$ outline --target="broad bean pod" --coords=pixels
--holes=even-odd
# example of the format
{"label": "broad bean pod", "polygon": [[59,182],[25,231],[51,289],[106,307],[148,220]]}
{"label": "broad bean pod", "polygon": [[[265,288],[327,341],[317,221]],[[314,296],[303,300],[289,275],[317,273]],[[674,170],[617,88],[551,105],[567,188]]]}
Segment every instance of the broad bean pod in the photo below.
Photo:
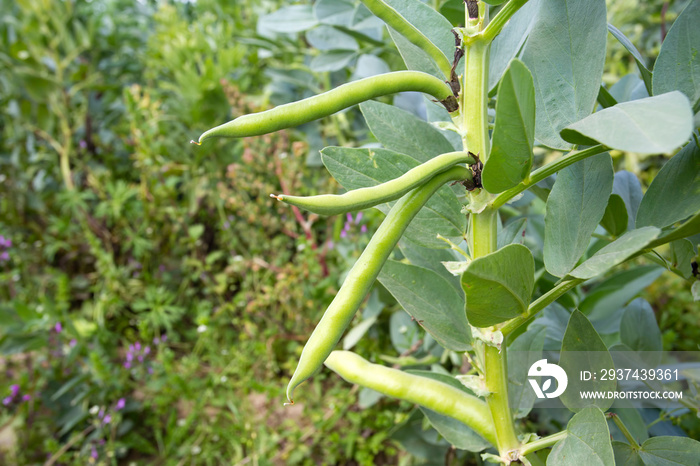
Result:
{"label": "broad bean pod", "polygon": [[451,63],[442,51],[416,27],[405,19],[398,11],[384,1],[380,0],[360,0],[372,13],[415,45],[427,53],[435,62],[446,78],[450,79],[451,69]]}
{"label": "broad bean pod", "polygon": [[283,195],[270,195],[278,200],[321,215],[333,215],[353,211],[360,210],[397,199],[412,189],[423,184],[431,178],[455,165],[462,163],[472,164],[476,163],[475,157],[467,152],[450,152],[438,156],[410,170],[403,175],[393,180],[375,186],[357,189],[340,195],[321,195],[304,197]]}
{"label": "broad bean pod", "polygon": [[461,180],[469,176],[469,169],[462,167],[454,167],[439,174],[422,186],[417,188],[405,195],[393,206],[361,255],[353,266],[340,289],[309,338],[302,351],[298,365],[288,385],[286,394],[289,402],[293,404],[293,393],[296,387],[319,370],[340,339],[398,241],[409,224],[428,199],[444,184],[450,181]]}
{"label": "broad bean pod", "polygon": [[372,389],[386,395],[421,405],[438,413],[458,420],[467,425],[493,445],[497,445],[496,435],[490,410],[484,401],[447,384],[429,378],[411,374],[384,366],[371,363],[354,353],[347,351],[333,351],[324,364],[348,382]]}
{"label": "broad bean pod", "polygon": [[235,138],[262,135],[283,129],[297,126],[332,114],[370,99],[389,94],[408,91],[422,92],[431,95],[442,102],[450,112],[457,111],[458,103],[448,83],[426,73],[415,71],[397,71],[370,77],[342,85],[330,91],[299,101],[278,106],[266,111],[241,116],[231,121],[206,131],[199,137],[198,144],[210,138],[221,137]]}

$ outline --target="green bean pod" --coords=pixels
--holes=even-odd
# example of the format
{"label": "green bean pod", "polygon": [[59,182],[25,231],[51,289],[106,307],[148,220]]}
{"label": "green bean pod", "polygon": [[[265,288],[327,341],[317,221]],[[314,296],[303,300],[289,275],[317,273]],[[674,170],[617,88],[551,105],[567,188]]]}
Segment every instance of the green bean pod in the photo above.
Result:
{"label": "green bean pod", "polygon": [[387,3],[381,0],[360,0],[374,15],[381,19],[389,26],[402,35],[412,43],[427,53],[436,63],[447,79],[450,79],[451,69],[451,64],[447,56],[429,39],[417,28],[403,17],[400,13]]}
{"label": "green bean pod", "polygon": [[287,399],[293,404],[293,392],[296,387],[319,370],[340,339],[373,284],[381,269],[405,230],[418,212],[433,194],[446,182],[463,179],[469,176],[469,170],[463,167],[454,167],[439,174],[422,186],[408,193],[393,206],[361,255],[353,266],[340,289],[309,338],[302,351],[298,365],[287,387]]}
{"label": "green bean pod", "polygon": [[437,78],[426,73],[415,71],[397,71],[370,77],[345,84],[324,93],[299,101],[282,105],[266,111],[241,116],[231,121],[204,132],[198,140],[199,144],[208,139],[216,137],[225,137],[236,138],[261,135],[296,126],[319,119],[370,99],[389,94],[407,91],[416,91],[431,95],[442,102],[450,112],[457,110],[457,101],[449,85]]}
{"label": "green bean pod", "polygon": [[467,152],[450,152],[438,156],[410,170],[403,175],[395,179],[375,186],[362,188],[350,191],[340,195],[321,195],[304,197],[300,196],[276,195],[270,195],[278,200],[321,215],[332,215],[364,209],[380,204],[398,199],[412,189],[424,183],[436,175],[460,163],[475,164],[475,158]]}
{"label": "green bean pod", "polygon": [[349,351],[333,351],[324,364],[348,382],[372,389],[385,395],[418,404],[441,414],[458,420],[467,425],[493,445],[497,445],[496,435],[490,410],[485,402],[454,387],[433,379],[411,374],[367,361],[358,355]]}

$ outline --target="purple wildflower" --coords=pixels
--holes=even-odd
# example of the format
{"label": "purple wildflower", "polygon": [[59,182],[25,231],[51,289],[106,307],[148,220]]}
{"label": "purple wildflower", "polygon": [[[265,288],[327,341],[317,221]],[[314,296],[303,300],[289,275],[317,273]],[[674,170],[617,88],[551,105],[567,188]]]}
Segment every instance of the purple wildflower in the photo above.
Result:
{"label": "purple wildflower", "polygon": [[363,212],[360,212],[356,215],[355,220],[355,224],[359,224],[361,220],[363,217]]}
{"label": "purple wildflower", "polygon": [[167,339],[167,335],[163,334],[161,337],[161,342],[165,342]]}
{"label": "purple wildflower", "polygon": [[101,422],[104,424],[109,424],[111,421],[111,416],[112,415],[109,414],[105,415]]}
{"label": "purple wildflower", "polygon": [[120,398],[117,402],[115,406],[115,411],[118,411],[124,408],[125,406],[125,398]]}
{"label": "purple wildflower", "polygon": [[59,322],[57,322],[54,327],[54,329],[56,333],[61,333],[62,331],[62,324]]}
{"label": "purple wildflower", "polygon": [[95,459],[95,461],[98,457],[98,453],[97,450],[94,445],[91,448],[91,458]]}
{"label": "purple wildflower", "polygon": [[77,340],[75,339],[71,339],[68,346],[73,347],[77,345]]}
{"label": "purple wildflower", "polygon": [[349,213],[346,214],[346,218],[347,222],[346,225],[353,222],[353,218],[351,214]]}
{"label": "purple wildflower", "polygon": [[17,396],[19,392],[20,388],[19,385],[15,384],[12,384],[10,388],[12,394],[11,395],[13,398]]}
{"label": "purple wildflower", "polygon": [[347,236],[347,232],[345,229],[341,231],[340,236],[341,238],[345,238]]}
{"label": "purple wildflower", "polygon": [[363,224],[361,227],[361,233],[363,233],[363,234],[367,232],[367,226]]}
{"label": "purple wildflower", "polygon": [[2,251],[4,252],[0,253],[0,262],[5,262],[9,260],[10,258],[9,253],[6,251]]}
{"label": "purple wildflower", "polygon": [[[129,345],[128,350],[125,355],[125,361],[123,365],[126,369],[137,368],[140,363],[146,363],[150,354],[153,353],[151,345],[145,345],[138,341],[133,344]],[[161,337],[153,337],[153,345],[158,345],[166,340],[166,336],[162,335]]]}
{"label": "purple wildflower", "polygon": [[4,398],[2,403],[6,406],[10,404],[13,400],[13,398],[8,396]]}
{"label": "purple wildflower", "polygon": [[26,402],[31,400],[31,395],[27,394],[26,394],[22,396],[22,400]]}

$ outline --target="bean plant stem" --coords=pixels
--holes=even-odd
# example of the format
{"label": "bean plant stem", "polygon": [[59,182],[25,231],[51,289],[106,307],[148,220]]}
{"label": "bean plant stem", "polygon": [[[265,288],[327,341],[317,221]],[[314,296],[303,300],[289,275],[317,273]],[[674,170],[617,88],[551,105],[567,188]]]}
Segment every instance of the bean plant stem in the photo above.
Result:
{"label": "bean plant stem", "polygon": [[501,31],[510,19],[528,0],[510,0],[498,13],[485,29],[483,35],[484,40],[490,43]]}
{"label": "bean plant stem", "polygon": [[465,55],[466,72],[464,78],[463,99],[461,110],[463,116],[461,129],[465,135],[465,149],[479,156],[482,162],[486,161],[490,148],[490,141],[488,131],[488,120],[487,116],[488,106],[488,72],[490,43],[478,40],[466,46]]}
{"label": "bean plant stem", "polygon": [[586,280],[580,279],[573,279],[561,282],[556,286],[533,302],[525,313],[509,321],[500,329],[505,337],[511,333],[553,302],[567,292],[579,284]]}
{"label": "bean plant stem", "polygon": [[497,436],[498,450],[502,458],[506,457],[510,451],[518,449],[520,443],[516,435],[514,423],[509,403],[507,372],[507,364],[506,351],[494,346],[486,345],[484,350],[485,380],[486,388],[490,393],[487,398]]}
{"label": "bean plant stem", "polygon": [[[465,40],[465,71],[461,107],[462,117],[460,122],[464,147],[473,153],[478,154],[483,162],[487,159],[490,148],[487,113],[488,109],[488,74],[490,41],[482,40],[477,34],[472,40]],[[484,371],[486,388],[490,392],[487,401],[495,427],[499,454],[505,458],[509,451],[517,449],[520,443],[517,437],[508,399],[506,352],[488,344],[484,349]],[[497,210],[488,208],[479,213],[470,215],[470,236],[471,254],[474,259],[495,252],[497,248]],[[481,15],[486,15],[487,9],[479,8]],[[482,17],[479,22],[481,26],[486,23],[486,18]],[[467,24],[471,24],[467,12]],[[476,195],[488,195],[484,191]]]}
{"label": "bean plant stem", "polygon": [[633,449],[637,450],[639,449],[639,445],[637,441],[616,413],[606,413],[606,417],[612,420],[622,433],[628,441]]}
{"label": "bean plant stem", "polygon": [[567,155],[532,172],[529,178],[523,181],[514,187],[501,193],[495,198],[491,204],[493,208],[497,208],[503,205],[512,198],[555,173],[579,161],[598,154],[608,151],[609,149],[602,145],[597,145],[581,151]]}
{"label": "bean plant stem", "polygon": [[651,252],[643,253],[643,257],[665,268],[679,277],[685,280],[686,278],[682,271],[681,271],[676,267],[666,261],[663,257],[659,257],[656,252],[652,250]]}
{"label": "bean plant stem", "polygon": [[567,431],[562,431],[557,433],[534,441],[526,444],[520,449],[520,455],[525,456],[535,452],[552,446],[567,436]]}

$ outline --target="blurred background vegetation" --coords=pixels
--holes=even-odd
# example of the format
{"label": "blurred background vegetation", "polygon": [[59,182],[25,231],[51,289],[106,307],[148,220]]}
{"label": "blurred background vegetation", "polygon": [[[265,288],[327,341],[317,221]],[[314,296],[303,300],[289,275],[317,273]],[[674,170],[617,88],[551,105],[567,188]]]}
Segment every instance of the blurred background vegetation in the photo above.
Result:
{"label": "blurred background vegetation", "polygon": [[[339,189],[322,168],[317,150],[327,145],[362,145],[373,141],[355,108],[295,130],[197,148],[187,143],[202,131],[244,113],[264,109],[326,90],[346,81],[402,67],[401,59],[380,23],[354,0],[303,1],[293,6],[279,0],[201,0],[191,3],[144,0],[0,0],[0,398],[0,464],[423,464],[438,444],[449,458],[456,454],[422,424],[411,405],[373,396],[324,373],[306,385],[298,404],[285,408],[283,390],[305,340],[382,217],[371,210],[357,217],[320,218],[270,201],[269,193],[315,194]],[[430,347],[417,349],[419,327],[378,288],[371,295],[357,325],[342,344],[364,354],[380,354],[394,364],[402,357],[430,357]],[[610,0],[609,20],[625,32],[652,63],[665,33],[685,2]],[[696,350],[700,335],[690,293],[668,273],[646,293],[661,323],[667,350]],[[606,77],[611,83],[635,69],[627,52],[611,39]],[[460,22],[460,0],[430,0],[456,23]],[[395,96],[394,103],[420,115],[422,98],[410,94]],[[660,165],[660,158],[628,159],[624,167],[637,172]],[[405,440],[407,429],[419,429],[425,444]]]}

